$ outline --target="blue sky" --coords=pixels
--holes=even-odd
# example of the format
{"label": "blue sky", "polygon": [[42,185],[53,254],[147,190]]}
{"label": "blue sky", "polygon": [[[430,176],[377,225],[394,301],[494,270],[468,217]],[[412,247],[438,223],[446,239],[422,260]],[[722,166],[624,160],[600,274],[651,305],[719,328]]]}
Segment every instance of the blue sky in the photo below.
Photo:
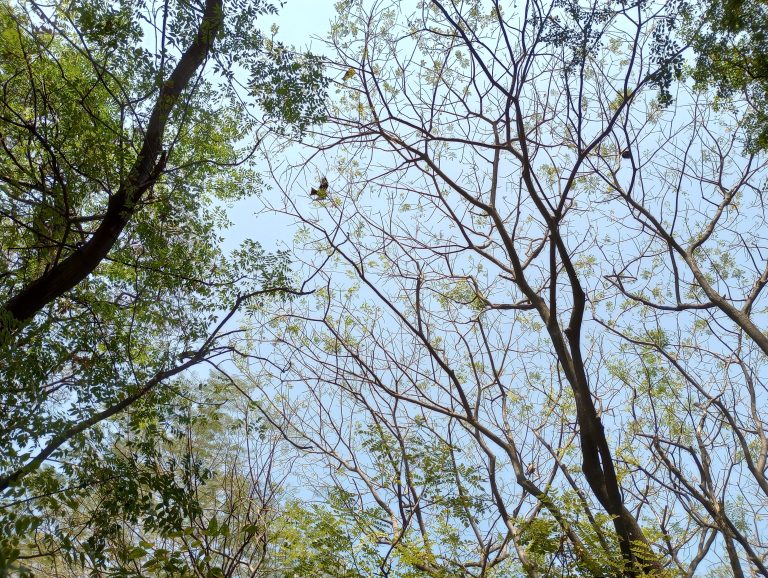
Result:
{"label": "blue sky", "polygon": [[292,44],[299,48],[311,48],[312,44],[319,44],[311,41],[311,36],[325,36],[334,13],[334,2],[327,0],[288,0],[286,4],[275,18],[266,19],[264,29],[268,29],[273,22],[279,26],[279,38],[287,44]]}

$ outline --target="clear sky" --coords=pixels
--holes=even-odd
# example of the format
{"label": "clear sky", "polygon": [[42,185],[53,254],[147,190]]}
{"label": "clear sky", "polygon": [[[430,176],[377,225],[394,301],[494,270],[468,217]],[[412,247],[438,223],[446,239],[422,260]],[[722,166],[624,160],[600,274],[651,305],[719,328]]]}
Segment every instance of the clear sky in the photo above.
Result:
{"label": "clear sky", "polygon": [[312,36],[325,36],[334,14],[334,2],[330,0],[288,0],[275,18],[264,19],[266,24],[263,28],[268,29],[274,21],[279,27],[279,38],[287,44],[291,44],[301,49],[312,48],[312,44],[318,45],[312,42]]}

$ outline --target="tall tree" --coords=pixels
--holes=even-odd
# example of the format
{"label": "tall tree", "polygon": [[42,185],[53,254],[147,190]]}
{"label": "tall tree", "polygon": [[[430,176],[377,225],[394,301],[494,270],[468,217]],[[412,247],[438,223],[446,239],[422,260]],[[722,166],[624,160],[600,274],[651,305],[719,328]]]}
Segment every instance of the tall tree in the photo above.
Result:
{"label": "tall tree", "polygon": [[[741,147],[749,132],[736,110],[714,107],[711,93],[683,81],[686,40],[675,28],[688,6],[672,2],[525,2],[517,6],[433,0],[408,11],[399,3],[343,2],[329,42],[338,75],[337,99],[312,155],[295,165],[274,164],[275,176],[288,186],[326,173],[330,184],[325,200],[289,197],[276,208],[301,219],[308,264],[331,263],[318,278],[324,281],[313,301],[295,302],[256,330],[277,345],[271,360],[281,369],[282,389],[269,397],[288,438],[327,457],[339,489],[354,497],[351,509],[378,545],[382,572],[424,575],[699,575],[724,563],[727,574],[766,574],[765,416],[765,215],[761,198],[767,167],[765,158]],[[254,366],[254,381],[266,388],[278,381],[270,366]]]}
{"label": "tall tree", "polygon": [[[256,26],[259,16],[277,11],[268,1],[242,1],[168,2],[0,3],[0,36],[2,40],[0,115],[0,300],[0,485],[3,531],[0,554],[3,569],[18,554],[17,539],[27,530],[14,509],[38,493],[56,493],[54,486],[78,485],[87,477],[115,426],[108,421],[137,403],[168,398],[174,376],[202,362],[215,363],[227,349],[228,322],[243,305],[290,291],[286,254],[267,255],[253,240],[229,255],[222,250],[220,234],[228,223],[222,205],[253,193],[260,185],[253,166],[254,146],[262,130],[301,130],[320,117],[323,92],[318,62],[263,37]],[[271,82],[285,97],[275,104],[257,87]],[[260,99],[269,111],[266,119],[257,115]],[[250,74],[253,90],[239,90]]]}

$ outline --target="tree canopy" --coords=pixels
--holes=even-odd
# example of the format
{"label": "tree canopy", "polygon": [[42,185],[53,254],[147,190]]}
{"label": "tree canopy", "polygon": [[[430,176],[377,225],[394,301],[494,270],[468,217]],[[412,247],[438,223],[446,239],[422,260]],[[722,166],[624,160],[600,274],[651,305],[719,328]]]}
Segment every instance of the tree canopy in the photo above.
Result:
{"label": "tree canopy", "polygon": [[[25,514],[12,511],[38,494],[70,499],[67,488],[88,487],[106,468],[128,480],[133,473],[109,465],[108,448],[142,425],[175,390],[171,378],[202,362],[214,363],[227,349],[227,322],[241,306],[290,291],[286,254],[267,254],[254,241],[229,255],[221,249],[221,232],[227,224],[223,204],[257,192],[261,186],[253,167],[253,142],[260,138],[253,110],[235,80],[236,74],[299,88],[270,112],[273,127],[290,126],[299,131],[322,114],[322,86],[319,65],[309,56],[289,54],[275,42],[268,49],[254,21],[276,9],[266,2],[239,2],[225,8],[221,0],[202,3],[33,3],[0,5],[0,34],[2,38],[0,125],[3,149],[0,159],[0,233],[3,312],[0,321],[1,374],[0,483],[6,516],[0,554],[4,568],[19,555],[18,543],[40,519],[34,501]],[[133,407],[127,430],[109,424],[110,419]]]}
{"label": "tree canopy", "polygon": [[[263,0],[1,4],[0,233],[3,311],[0,321],[0,572],[57,576],[326,576],[332,577],[766,576],[768,487],[766,257],[765,2],[529,0],[525,2],[341,0],[317,56],[300,53],[259,30],[260,18],[278,9]],[[290,252],[266,253],[254,238],[235,251],[225,252],[226,203],[256,196],[266,218],[286,217],[295,225]]]}

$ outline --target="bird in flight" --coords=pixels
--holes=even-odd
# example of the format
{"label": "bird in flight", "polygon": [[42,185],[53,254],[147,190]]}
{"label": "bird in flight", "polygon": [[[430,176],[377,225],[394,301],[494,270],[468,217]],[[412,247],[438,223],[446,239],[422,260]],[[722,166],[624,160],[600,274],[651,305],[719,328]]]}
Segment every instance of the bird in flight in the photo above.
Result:
{"label": "bird in flight", "polygon": [[310,196],[316,196],[318,200],[323,200],[327,197],[329,184],[327,179],[324,175],[321,180],[318,188],[311,188]]}

